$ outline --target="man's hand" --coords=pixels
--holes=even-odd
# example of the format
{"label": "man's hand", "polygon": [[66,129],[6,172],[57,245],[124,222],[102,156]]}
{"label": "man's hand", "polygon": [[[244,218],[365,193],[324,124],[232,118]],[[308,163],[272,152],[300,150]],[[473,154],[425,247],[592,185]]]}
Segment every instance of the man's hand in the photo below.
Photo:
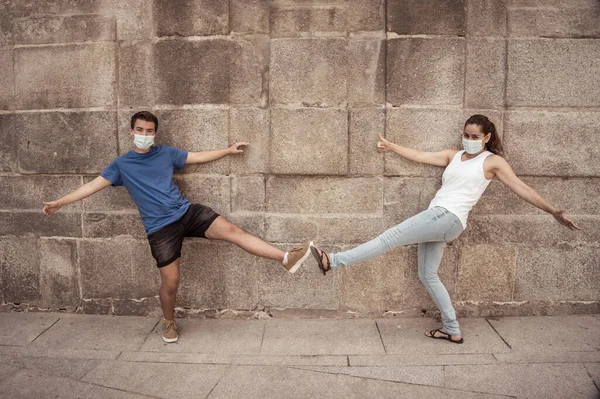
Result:
{"label": "man's hand", "polygon": [[50,217],[60,209],[62,205],[57,201],[53,201],[49,202],[42,202],[46,205],[43,207],[43,211],[46,216]]}
{"label": "man's hand", "polygon": [[230,148],[229,146],[228,152],[231,154],[237,154],[245,152],[241,149],[238,148],[240,147],[247,146],[250,144],[246,142],[235,142]]}
{"label": "man's hand", "polygon": [[568,218],[565,216],[566,210],[558,210],[553,213],[552,214],[555,219],[561,224],[567,227],[572,230],[581,230],[581,228]]}
{"label": "man's hand", "polygon": [[390,144],[392,144],[380,135],[382,134],[379,134],[379,138],[377,144],[377,152],[382,153],[390,149]]}

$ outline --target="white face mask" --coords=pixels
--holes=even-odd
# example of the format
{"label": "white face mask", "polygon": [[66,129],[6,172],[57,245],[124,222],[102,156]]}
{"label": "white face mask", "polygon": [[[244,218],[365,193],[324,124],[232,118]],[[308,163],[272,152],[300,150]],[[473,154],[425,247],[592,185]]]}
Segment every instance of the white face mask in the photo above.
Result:
{"label": "white face mask", "polygon": [[483,140],[467,140],[463,138],[462,142],[464,150],[469,154],[476,154],[482,150],[483,148]]}
{"label": "white face mask", "polygon": [[151,147],[154,143],[154,136],[150,136],[134,134],[134,138],[133,142],[136,147],[141,150],[146,150]]}

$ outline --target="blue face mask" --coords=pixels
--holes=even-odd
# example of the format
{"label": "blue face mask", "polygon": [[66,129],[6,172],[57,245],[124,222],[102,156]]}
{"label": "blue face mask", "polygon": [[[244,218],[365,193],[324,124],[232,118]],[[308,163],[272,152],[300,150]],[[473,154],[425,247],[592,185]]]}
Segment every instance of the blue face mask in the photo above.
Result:
{"label": "blue face mask", "polygon": [[136,147],[141,150],[146,150],[151,147],[154,143],[154,136],[150,136],[134,134],[134,138],[133,142]]}
{"label": "blue face mask", "polygon": [[467,140],[463,138],[462,142],[464,150],[469,154],[473,155],[479,153],[483,148],[483,140]]}

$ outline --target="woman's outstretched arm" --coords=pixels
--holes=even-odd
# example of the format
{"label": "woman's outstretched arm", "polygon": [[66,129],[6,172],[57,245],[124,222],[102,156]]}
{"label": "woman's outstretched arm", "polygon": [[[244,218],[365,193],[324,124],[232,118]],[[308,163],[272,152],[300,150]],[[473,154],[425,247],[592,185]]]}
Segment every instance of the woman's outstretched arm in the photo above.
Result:
{"label": "woman's outstretched arm", "polygon": [[450,150],[450,149],[437,152],[425,152],[396,144],[388,141],[380,135],[377,145],[377,151],[381,153],[390,150],[411,161],[445,167],[449,164],[454,156],[458,152],[455,150]]}

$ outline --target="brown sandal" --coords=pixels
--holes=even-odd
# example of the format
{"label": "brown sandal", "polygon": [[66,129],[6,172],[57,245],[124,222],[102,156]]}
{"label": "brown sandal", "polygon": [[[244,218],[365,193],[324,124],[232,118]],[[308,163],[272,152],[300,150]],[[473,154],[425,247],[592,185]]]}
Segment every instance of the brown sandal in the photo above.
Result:
{"label": "brown sandal", "polygon": [[[327,272],[331,270],[329,257],[328,257],[327,253],[323,251],[319,254],[319,250],[315,247],[311,245],[311,252],[313,256],[316,260],[319,267],[325,276]],[[327,260],[327,268],[326,268],[324,263],[323,262],[324,258],[328,259]]]}

